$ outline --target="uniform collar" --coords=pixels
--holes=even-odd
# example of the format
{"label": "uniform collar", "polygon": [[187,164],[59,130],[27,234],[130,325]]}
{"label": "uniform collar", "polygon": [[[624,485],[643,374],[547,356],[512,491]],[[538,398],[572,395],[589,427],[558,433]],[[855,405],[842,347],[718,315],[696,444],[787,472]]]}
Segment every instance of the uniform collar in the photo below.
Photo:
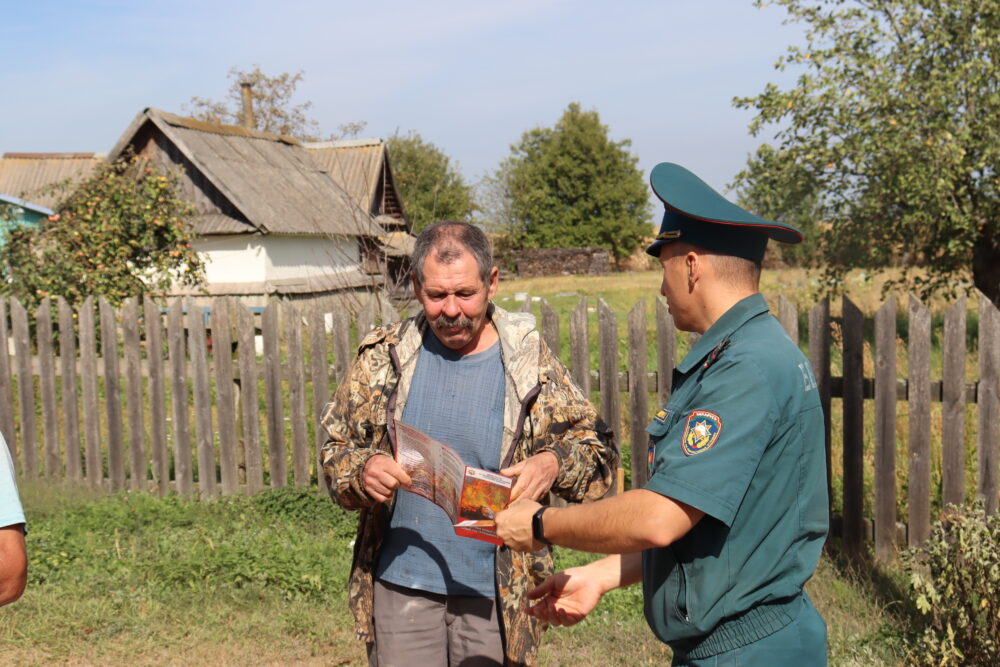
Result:
{"label": "uniform collar", "polygon": [[676,370],[686,374],[727,337],[752,318],[763,313],[768,312],[769,308],[762,294],[755,293],[739,301],[718,319],[700,338],[678,366]]}

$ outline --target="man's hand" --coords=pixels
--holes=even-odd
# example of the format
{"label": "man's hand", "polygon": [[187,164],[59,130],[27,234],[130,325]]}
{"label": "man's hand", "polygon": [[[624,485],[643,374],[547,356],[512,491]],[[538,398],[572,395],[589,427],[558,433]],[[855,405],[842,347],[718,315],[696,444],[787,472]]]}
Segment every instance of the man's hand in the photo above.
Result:
{"label": "man's hand", "polygon": [[390,500],[399,486],[409,487],[411,483],[411,478],[399,464],[392,458],[386,455],[378,454],[370,458],[365,464],[362,475],[363,484],[368,495],[377,502],[386,502]]}
{"label": "man's hand", "polygon": [[522,499],[517,501],[504,510],[498,513],[495,518],[497,534],[509,548],[522,552],[531,551],[536,551],[543,546],[534,540],[532,528],[532,516],[541,505],[533,500]]}
{"label": "man's hand", "polygon": [[25,546],[24,524],[15,524],[10,526],[0,527],[0,606],[7,604],[16,600],[21,596],[25,588],[27,573],[27,558]]}
{"label": "man's hand", "polygon": [[538,602],[524,610],[528,614],[555,626],[570,626],[579,622],[596,607],[604,592],[596,577],[588,576],[583,568],[571,568],[551,576],[540,585],[527,593],[528,598]]}
{"label": "man's hand", "polygon": [[517,464],[498,471],[503,475],[517,478],[511,493],[511,501],[516,500],[522,497],[536,501],[542,498],[548,492],[558,475],[559,469],[559,462],[557,456],[551,452],[547,451],[532,456]]}

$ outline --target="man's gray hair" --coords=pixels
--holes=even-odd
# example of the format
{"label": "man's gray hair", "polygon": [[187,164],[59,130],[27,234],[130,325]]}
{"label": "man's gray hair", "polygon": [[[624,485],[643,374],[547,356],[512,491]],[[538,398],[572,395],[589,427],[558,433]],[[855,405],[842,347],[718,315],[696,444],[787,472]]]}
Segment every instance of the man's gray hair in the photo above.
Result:
{"label": "man's gray hair", "polygon": [[468,223],[455,221],[442,221],[424,228],[417,237],[411,258],[411,273],[418,287],[423,285],[423,264],[428,255],[433,251],[435,260],[444,264],[450,264],[458,260],[463,252],[468,252],[475,258],[483,285],[487,285],[494,263],[489,240],[481,229]]}

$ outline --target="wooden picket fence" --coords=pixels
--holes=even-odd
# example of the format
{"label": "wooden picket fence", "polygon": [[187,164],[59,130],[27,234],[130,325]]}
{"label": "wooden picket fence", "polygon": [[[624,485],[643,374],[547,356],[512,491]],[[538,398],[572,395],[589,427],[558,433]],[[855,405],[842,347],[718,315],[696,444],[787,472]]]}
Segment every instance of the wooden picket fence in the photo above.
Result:
{"label": "wooden picket fence", "polygon": [[[31,317],[15,298],[0,301],[0,360],[0,426],[22,475],[70,478],[114,490],[129,488],[204,497],[317,482],[317,448],[324,437],[316,422],[351,360],[358,333],[399,317],[392,308],[372,302],[352,323],[345,311],[314,302],[271,301],[265,309],[252,310],[231,299],[215,299],[207,309],[179,299],[166,308],[154,300],[128,299],[117,311],[103,299],[90,298],[75,313],[63,299],[45,300]],[[832,318],[827,300],[808,310],[806,339],[800,337],[798,311],[779,295],[775,314],[793,339],[806,343],[825,411],[828,469],[840,465],[842,506],[833,526],[848,552],[859,553],[865,540],[874,540],[877,556],[890,557],[901,540],[919,544],[929,532],[934,491],[931,487],[932,452],[940,452],[941,499],[945,504],[965,502],[967,405],[976,408],[976,492],[991,512],[997,510],[1000,460],[1000,312],[984,297],[979,297],[978,380],[967,379],[967,300],[957,300],[944,315],[942,379],[931,380],[931,313],[920,301],[910,297],[906,349],[909,378],[897,377],[897,305],[892,297],[874,314],[873,377],[865,377],[865,315],[845,297],[840,318]],[[631,437],[631,480],[633,488],[646,482],[644,430],[651,412],[667,399],[680,340],[663,299],[655,301],[655,359],[648,359],[647,304],[642,300],[627,314],[626,359],[619,359],[619,318],[602,299],[592,308],[584,298],[569,315],[569,367],[576,382],[595,397],[603,418],[621,435],[624,413]],[[539,304],[541,334],[552,349],[560,351],[560,318],[544,300]],[[906,521],[897,521],[897,469],[907,465]],[[873,465],[873,517],[864,517],[866,459]],[[908,443],[897,444],[897,405],[907,402]],[[941,442],[932,448],[931,402],[941,402]],[[840,422],[842,460],[830,462],[832,422]],[[595,311],[599,368],[591,369],[591,311]],[[908,452],[908,461],[897,462],[898,451]],[[834,377],[834,355],[842,371]]]}

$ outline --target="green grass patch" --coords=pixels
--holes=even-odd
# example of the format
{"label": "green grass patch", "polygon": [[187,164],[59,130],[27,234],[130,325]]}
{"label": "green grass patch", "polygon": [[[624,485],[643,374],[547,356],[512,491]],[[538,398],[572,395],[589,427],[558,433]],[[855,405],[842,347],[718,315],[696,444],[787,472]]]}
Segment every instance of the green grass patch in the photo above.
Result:
{"label": "green grass patch", "polygon": [[[137,492],[108,496],[72,487],[38,482],[23,485],[22,494],[29,520],[29,586],[22,600],[0,610],[0,662],[21,664],[80,663],[125,664],[195,663],[200,664],[366,664],[363,648],[353,638],[353,622],[347,608],[345,588],[351,560],[356,514],[342,511],[316,489],[292,488],[198,502]],[[829,624],[831,664],[903,665],[905,640],[913,634],[896,576],[871,569],[855,571],[825,556],[808,590]],[[595,612],[578,626],[547,631],[540,653],[541,665],[614,665],[665,664],[670,651],[653,637],[642,616],[641,586],[608,594]],[[593,556],[559,548],[556,555],[559,569],[588,562]]]}

